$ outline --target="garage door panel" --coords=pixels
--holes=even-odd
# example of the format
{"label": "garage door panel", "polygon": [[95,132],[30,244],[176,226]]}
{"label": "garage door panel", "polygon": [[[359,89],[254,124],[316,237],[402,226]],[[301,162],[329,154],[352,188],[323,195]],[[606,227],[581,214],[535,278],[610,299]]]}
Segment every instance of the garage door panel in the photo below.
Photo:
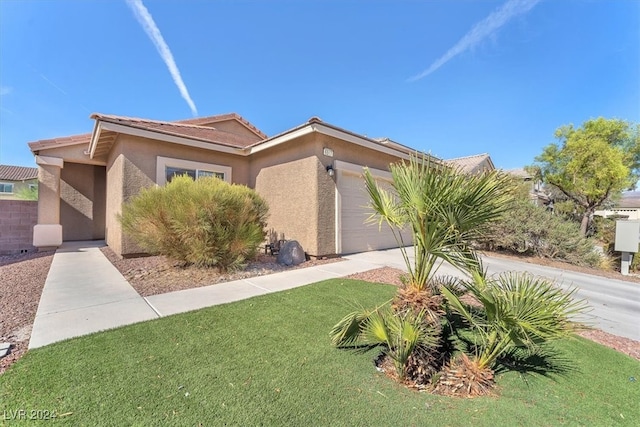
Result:
{"label": "garage door panel", "polygon": [[[365,183],[361,175],[343,172],[338,177],[338,191],[340,195],[340,214],[342,253],[350,253],[391,248],[398,246],[394,236],[387,224],[370,223],[366,221],[373,211],[369,205],[370,199],[366,189]],[[378,184],[389,189],[391,184],[383,180],[378,180]]]}

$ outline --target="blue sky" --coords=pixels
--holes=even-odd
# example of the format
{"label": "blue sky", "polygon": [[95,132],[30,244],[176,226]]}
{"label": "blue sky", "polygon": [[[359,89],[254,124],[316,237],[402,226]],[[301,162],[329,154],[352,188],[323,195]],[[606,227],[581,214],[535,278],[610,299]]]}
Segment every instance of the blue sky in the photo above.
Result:
{"label": "blue sky", "polygon": [[363,1],[315,0],[195,1],[114,0],[106,1],[0,0],[0,164],[35,165],[26,142],[92,131],[93,122],[88,117],[93,112],[167,120],[234,112],[239,113],[270,136],[298,125],[314,116],[338,126],[373,137],[386,137],[446,159],[488,152],[498,167],[510,169],[528,164],[552,141],[555,128],[601,116],[640,122],[640,0]]}

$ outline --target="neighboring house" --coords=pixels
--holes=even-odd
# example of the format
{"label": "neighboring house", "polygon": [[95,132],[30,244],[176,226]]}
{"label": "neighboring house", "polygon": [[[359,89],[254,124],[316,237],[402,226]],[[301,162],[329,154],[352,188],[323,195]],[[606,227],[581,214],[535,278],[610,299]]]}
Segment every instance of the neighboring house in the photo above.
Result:
{"label": "neighboring house", "polygon": [[483,172],[495,170],[495,167],[488,153],[474,155],[446,160],[445,163],[457,168],[462,171],[469,174],[479,174]]}
{"label": "neighboring house", "polygon": [[138,254],[142,250],[123,232],[118,219],[123,204],[145,187],[164,184],[176,173],[189,173],[195,177],[212,174],[231,183],[243,184],[255,189],[270,205],[268,228],[271,236],[298,240],[310,256],[324,256],[395,247],[396,241],[386,227],[364,224],[370,213],[362,175],[363,167],[367,166],[379,181],[390,181],[389,164],[408,158],[415,150],[387,139],[377,140],[334,126],[315,117],[304,123],[270,138],[236,113],[172,122],[158,121],[93,113],[93,133],[33,142],[29,144],[40,170],[40,184],[38,224],[34,228],[34,247],[57,247],[62,241],[104,239],[115,252],[123,256]]}
{"label": "neighboring house", "polygon": [[0,200],[16,200],[20,199],[17,195],[23,190],[33,188],[37,188],[38,180],[38,168],[6,165],[0,165]]}
{"label": "neighboring house", "polygon": [[546,207],[550,210],[553,210],[553,202],[549,195],[544,191],[543,184],[540,180],[535,179],[535,177],[522,168],[507,170],[505,172],[520,179],[525,183],[526,183],[529,189],[529,197],[533,203],[537,205],[537,206]]}
{"label": "neighboring house", "polygon": [[640,220],[640,191],[623,192],[621,199],[610,209],[595,211],[594,215],[606,217],[614,216],[619,217],[625,217],[630,220]]}

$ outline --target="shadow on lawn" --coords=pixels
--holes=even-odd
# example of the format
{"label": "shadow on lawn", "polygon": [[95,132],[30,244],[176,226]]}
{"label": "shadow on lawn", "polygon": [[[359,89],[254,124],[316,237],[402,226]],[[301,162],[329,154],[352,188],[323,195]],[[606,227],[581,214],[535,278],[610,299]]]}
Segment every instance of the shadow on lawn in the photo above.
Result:
{"label": "shadow on lawn", "polygon": [[550,345],[547,345],[532,352],[522,348],[514,349],[498,361],[498,365],[495,370],[496,374],[501,374],[510,371],[514,371],[524,375],[529,375],[533,374],[551,378],[558,376],[566,376],[580,371],[575,365],[575,362]]}

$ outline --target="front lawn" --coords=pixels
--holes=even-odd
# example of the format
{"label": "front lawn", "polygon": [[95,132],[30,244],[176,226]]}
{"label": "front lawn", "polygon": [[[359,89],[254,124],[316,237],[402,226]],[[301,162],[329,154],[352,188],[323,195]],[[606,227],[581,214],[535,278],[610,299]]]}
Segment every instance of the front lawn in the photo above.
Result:
{"label": "front lawn", "polygon": [[391,298],[397,288],[354,280],[334,279],[305,287],[139,324],[64,342],[31,351],[0,378],[0,424],[16,417],[46,418],[47,412],[59,415],[56,421],[74,425],[364,425],[538,426],[550,425],[640,425],[640,362],[595,343],[579,338],[560,343],[557,347],[576,364],[578,372],[548,377],[510,372],[498,377],[498,396],[469,399],[446,398],[408,390],[377,372],[372,362],[377,350],[360,353],[332,348],[328,334],[332,326],[353,308],[356,301],[367,308]]}

